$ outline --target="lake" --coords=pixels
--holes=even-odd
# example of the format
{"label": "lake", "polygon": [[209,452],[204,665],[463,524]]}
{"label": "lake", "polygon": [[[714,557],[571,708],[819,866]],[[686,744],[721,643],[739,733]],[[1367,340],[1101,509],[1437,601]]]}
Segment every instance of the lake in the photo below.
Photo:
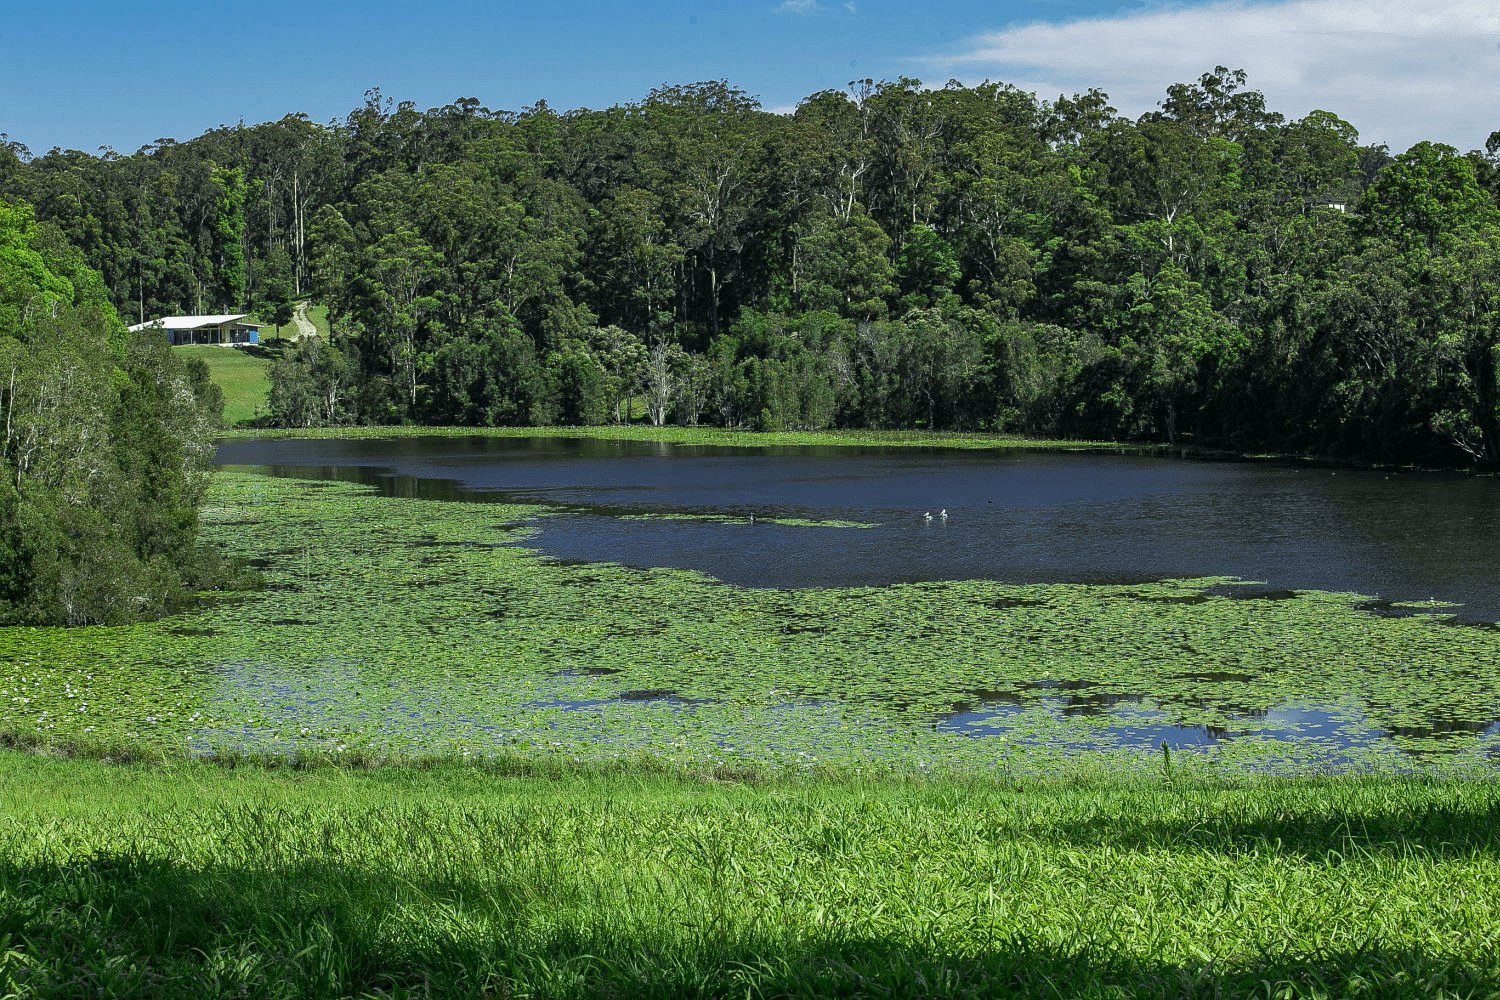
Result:
{"label": "lake", "polygon": [[[287,747],[348,732],[383,746],[524,746],[592,753],[637,751],[828,760],[1028,761],[1038,754],[1153,753],[1163,744],[1234,757],[1236,767],[1398,767],[1413,759],[1500,760],[1500,568],[1491,553],[1500,523],[1500,481],[1463,475],[1362,470],[1288,461],[1226,461],[1118,451],[975,450],[866,447],[729,448],[583,439],[475,437],[225,443],[215,459],[228,470],[280,477],[284,486],[214,516],[235,518],[266,504],[252,546],[278,589],[191,627],[227,629],[209,711],[256,720],[195,730],[195,746]],[[293,479],[358,483],[413,504],[371,500],[367,543],[338,533],[364,533],[360,501],[294,507],[280,524],[274,495],[309,496]],[[327,608],[360,608],[351,629]],[[500,558],[513,545],[545,557]]]}
{"label": "lake", "polygon": [[[695,569],[732,584],[759,588],[840,587],[979,578],[1009,583],[1129,583],[1171,578],[1226,576],[1261,582],[1266,591],[1315,590],[1358,593],[1380,602],[1439,601],[1457,604],[1456,621],[1485,624],[1500,619],[1500,481],[1455,474],[1374,471],[1289,462],[1209,460],[1142,454],[1008,450],[982,451],[863,447],[723,448],[556,438],[475,438],[249,441],[221,445],[215,462],[281,476],[366,482],[393,496],[541,503],[556,510],[524,544],[558,559]],[[860,522],[867,530],[797,530],[771,520]],[[1371,613],[1411,613],[1372,602]]]}

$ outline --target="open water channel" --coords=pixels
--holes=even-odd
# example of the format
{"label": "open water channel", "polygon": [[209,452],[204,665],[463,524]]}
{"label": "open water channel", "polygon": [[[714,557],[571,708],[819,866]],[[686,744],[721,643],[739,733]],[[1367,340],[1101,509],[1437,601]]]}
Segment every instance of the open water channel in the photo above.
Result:
{"label": "open water channel", "polygon": [[[1500,480],[1459,475],[1336,468],[1296,462],[1228,461],[1106,452],[922,450],[872,447],[724,448],[571,439],[476,437],[235,442],[220,446],[217,463],[278,476],[363,482],[391,495],[543,504],[557,509],[524,544],[556,559],[693,569],[738,586],[761,588],[839,587],[970,579],[1015,583],[1129,583],[1223,575],[1258,583],[1235,593],[1267,598],[1305,589],[1360,594],[1370,615],[1423,613],[1390,605],[1433,600],[1458,605],[1440,610],[1456,625],[1485,628],[1500,619]],[[1361,724],[1358,708],[1287,704],[1257,722],[1263,734],[1283,715],[1287,730],[1351,747],[1381,736]],[[1112,728],[1115,741],[1155,746],[1169,729],[1172,743],[1212,743],[1234,733],[1161,725],[1148,710]],[[935,724],[977,736],[1006,731],[1012,706],[980,699]],[[865,531],[781,531],[775,520],[841,521],[870,525]],[[1058,692],[1057,712],[1090,711],[1087,692]],[[1468,725],[1467,732],[1494,732],[1494,724]]]}
{"label": "open water channel", "polygon": [[[1328,468],[1299,463],[1237,462],[1098,453],[832,448],[727,449],[548,438],[478,438],[260,441],[221,445],[215,461],[283,476],[364,481],[392,495],[547,504],[563,510],[526,543],[558,558],[696,569],[733,584],[757,587],[835,587],[956,579],[990,579],[1002,582],[1132,583],[1167,578],[1236,576],[1278,589],[1355,592],[1393,602],[1434,599],[1460,604],[1456,614],[1471,621],[1500,621],[1500,480],[1457,475]],[[755,531],[751,519],[842,520],[876,525],[869,531],[818,533]],[[744,523],[620,517],[640,514],[725,516]]]}

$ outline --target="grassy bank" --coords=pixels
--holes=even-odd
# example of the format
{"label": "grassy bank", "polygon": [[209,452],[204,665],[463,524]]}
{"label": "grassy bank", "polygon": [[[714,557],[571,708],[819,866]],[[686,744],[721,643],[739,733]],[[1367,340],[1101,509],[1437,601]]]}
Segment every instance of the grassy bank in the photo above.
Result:
{"label": "grassy bank", "polygon": [[627,441],[711,447],[876,447],[984,449],[1029,447],[1055,449],[1150,449],[1153,445],[1127,445],[1116,442],[1030,438],[1009,434],[907,430],[869,430],[865,429],[763,432],[713,427],[633,424],[615,426],[499,427],[349,426],[314,428],[236,428],[225,433],[226,439],[370,439],[417,437],[464,437],[475,436],[512,438],[561,437]]}
{"label": "grassy bank", "polygon": [[1353,461],[1335,456],[1304,454],[1252,453],[1161,442],[1041,438],[1005,433],[948,431],[844,429],[764,432],[735,428],[632,425],[613,426],[440,427],[411,425],[368,425],[307,428],[272,428],[230,427],[222,436],[224,440],[457,438],[470,437],[539,438],[579,438],[604,441],[648,442],[676,446],[756,449],[860,447],[875,448],[937,448],[971,450],[1042,449],[1050,451],[1091,451],[1206,459],[1311,463],[1324,466],[1458,472],[1481,476],[1494,475],[1471,468],[1422,468]]}
{"label": "grassy bank", "polygon": [[186,763],[168,768],[126,767],[0,753],[0,996],[250,997],[440,996],[447,997],[747,996],[1308,997],[1493,996],[1500,977],[1500,798],[1493,783],[1383,777],[1190,781],[1150,778],[1001,784],[950,780],[699,783],[624,770],[559,779],[498,777],[476,767],[290,773]]}

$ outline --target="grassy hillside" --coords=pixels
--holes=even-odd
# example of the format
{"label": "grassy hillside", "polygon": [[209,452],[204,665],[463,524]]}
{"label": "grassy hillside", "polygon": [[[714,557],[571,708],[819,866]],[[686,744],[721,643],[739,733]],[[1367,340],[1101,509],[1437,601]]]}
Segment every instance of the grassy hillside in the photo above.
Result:
{"label": "grassy hillside", "polygon": [[203,359],[208,365],[212,379],[223,390],[225,401],[225,422],[227,426],[234,426],[248,421],[264,410],[269,389],[268,371],[271,363],[284,347],[272,340],[269,344],[256,347],[195,346],[175,348],[182,354]]}
{"label": "grassy hillside", "polygon": [[329,336],[329,324],[327,314],[327,306],[319,304],[309,304],[306,311],[307,317],[317,331],[317,335],[325,338]]}

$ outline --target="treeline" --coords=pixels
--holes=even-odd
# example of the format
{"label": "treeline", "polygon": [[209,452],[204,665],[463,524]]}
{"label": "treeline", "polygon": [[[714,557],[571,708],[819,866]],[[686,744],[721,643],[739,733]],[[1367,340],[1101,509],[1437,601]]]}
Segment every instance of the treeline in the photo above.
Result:
{"label": "treeline", "polygon": [[491,112],[469,98],[424,113],[371,92],[363,106],[324,127],[296,114],[270,124],[217,129],[187,143],[162,140],[131,155],[0,151],[0,192],[29,201],[81,248],[123,316],[273,307],[306,292],[327,303],[335,336],[289,355],[276,367],[271,416],[282,423],[590,424],[639,418],[774,429],[840,426],[993,429],[1059,436],[1155,439],[1378,460],[1494,465],[1499,459],[1497,291],[1500,287],[1497,139],[1482,153],[1423,142],[1394,157],[1324,110],[1293,121],[1271,110],[1239,73],[1221,68],[1168,90],[1158,111],[1128,121],[1097,91],[1049,102],[1000,84],[927,90],[907,79],[812,94],[790,115],[773,115],[726,82],[662,87],[637,103],[602,110]]}
{"label": "treeline", "polygon": [[131,336],[118,318],[99,276],[53,224],[37,224],[28,205],[0,202],[0,495],[0,624],[73,624],[126,622],[170,609],[204,586],[248,583],[215,552],[196,549],[198,512],[223,403],[202,361],[186,362],[156,336]]}

